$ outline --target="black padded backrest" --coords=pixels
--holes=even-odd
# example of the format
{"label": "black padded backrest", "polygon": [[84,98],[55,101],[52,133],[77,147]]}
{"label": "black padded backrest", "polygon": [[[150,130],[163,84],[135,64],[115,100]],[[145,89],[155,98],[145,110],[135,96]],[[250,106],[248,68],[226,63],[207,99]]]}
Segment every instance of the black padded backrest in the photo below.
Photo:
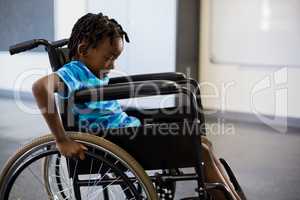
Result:
{"label": "black padded backrest", "polygon": [[58,48],[56,49],[57,55],[59,62],[60,63],[56,66],[52,66],[52,70],[55,71],[57,71],[59,69],[65,64],[70,61],[69,56],[69,49],[65,47],[66,48]]}

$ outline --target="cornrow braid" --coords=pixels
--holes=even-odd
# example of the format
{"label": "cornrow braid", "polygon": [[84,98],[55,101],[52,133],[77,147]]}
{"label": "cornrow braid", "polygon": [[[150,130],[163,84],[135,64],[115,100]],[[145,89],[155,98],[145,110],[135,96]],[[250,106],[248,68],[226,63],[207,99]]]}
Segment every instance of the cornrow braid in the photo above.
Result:
{"label": "cornrow braid", "polygon": [[69,58],[72,59],[76,54],[78,46],[84,40],[87,44],[87,49],[91,47],[94,48],[96,47],[99,41],[108,36],[112,42],[114,38],[119,37],[123,38],[124,36],[126,42],[130,42],[127,34],[122,27],[115,19],[111,18],[111,19],[101,13],[96,14],[88,13],[82,17],[76,22],[74,26],[68,43],[69,53]]}

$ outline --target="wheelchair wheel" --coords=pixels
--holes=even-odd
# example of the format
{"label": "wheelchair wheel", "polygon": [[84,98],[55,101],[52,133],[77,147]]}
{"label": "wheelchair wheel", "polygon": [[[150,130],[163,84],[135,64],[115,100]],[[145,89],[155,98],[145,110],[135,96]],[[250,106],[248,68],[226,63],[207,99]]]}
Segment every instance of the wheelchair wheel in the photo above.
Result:
{"label": "wheelchair wheel", "polygon": [[97,199],[101,198],[105,199],[149,199],[157,200],[157,195],[152,183],[140,165],[126,152],[116,145],[102,138],[87,134],[74,133],[69,136],[75,140],[85,145],[88,149],[85,154],[87,158],[83,161],[73,158],[61,156],[57,150],[53,136],[49,135],[39,138],[35,140],[18,151],[6,164],[1,174],[0,181],[0,200],[21,199],[23,200],[28,199],[78,199]]}

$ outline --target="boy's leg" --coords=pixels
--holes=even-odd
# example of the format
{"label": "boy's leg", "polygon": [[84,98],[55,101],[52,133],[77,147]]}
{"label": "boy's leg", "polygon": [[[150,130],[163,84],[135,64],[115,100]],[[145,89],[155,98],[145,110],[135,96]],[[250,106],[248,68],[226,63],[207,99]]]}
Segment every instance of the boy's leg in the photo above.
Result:
{"label": "boy's leg", "polygon": [[[216,182],[222,183],[227,186],[230,190],[231,194],[235,197],[236,200],[240,200],[239,196],[236,192],[228,176],[224,170],[222,165],[215,155],[213,151],[212,143],[204,136],[202,138],[203,156],[205,165],[205,169],[206,181],[211,183]],[[213,193],[218,200],[226,200],[224,195],[220,192],[218,191],[213,192]]]}

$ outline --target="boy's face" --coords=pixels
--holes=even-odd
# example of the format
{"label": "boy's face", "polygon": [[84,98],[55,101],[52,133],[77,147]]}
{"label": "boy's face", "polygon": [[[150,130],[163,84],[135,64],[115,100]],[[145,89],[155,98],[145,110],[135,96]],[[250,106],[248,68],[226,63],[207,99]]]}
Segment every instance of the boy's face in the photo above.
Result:
{"label": "boy's face", "polygon": [[[106,37],[99,42],[96,48],[89,48],[86,52],[85,54],[79,52],[79,59],[83,61],[94,74],[101,78],[106,74],[112,69],[114,68],[114,63],[115,61],[119,56],[123,50],[123,41],[121,37],[114,38],[112,42],[111,41],[109,37]],[[80,44],[79,47],[80,49]]]}

